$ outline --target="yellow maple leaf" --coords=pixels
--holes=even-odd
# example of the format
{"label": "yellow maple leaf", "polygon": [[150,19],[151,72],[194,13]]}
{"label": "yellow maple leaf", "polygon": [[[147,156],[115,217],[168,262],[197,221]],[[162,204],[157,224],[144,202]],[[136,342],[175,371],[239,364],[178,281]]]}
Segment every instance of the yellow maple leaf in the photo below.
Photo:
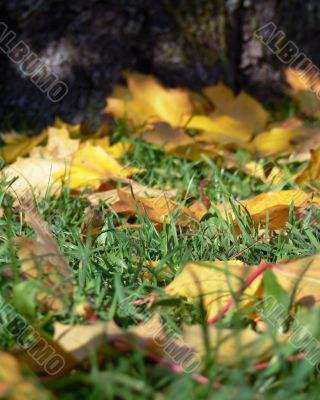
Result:
{"label": "yellow maple leaf", "polygon": [[293,139],[303,135],[304,133],[303,129],[296,128],[274,127],[269,130],[262,132],[255,137],[250,147],[252,150],[256,151],[265,156],[269,156],[277,154],[283,152],[288,152],[293,150]]}
{"label": "yellow maple leaf", "polygon": [[68,184],[71,189],[80,189],[85,187],[96,188],[100,185],[103,180],[112,177],[127,177],[142,171],[140,168],[127,166],[123,166],[105,150],[99,146],[95,146],[85,141],[80,147],[76,153],[74,153],[70,166],[54,174],[55,179],[63,179],[66,184]]}
{"label": "yellow maple leaf", "polygon": [[[235,297],[237,298],[237,305],[242,308],[254,304],[263,294],[263,286],[261,286],[263,277],[263,273],[257,275],[253,280],[248,278],[253,276],[258,269],[258,266],[247,266],[241,261],[216,261],[186,264],[182,272],[164,289],[170,294],[185,297],[191,302],[197,302],[202,301],[207,312],[209,321],[212,317],[217,316],[226,304]],[[318,304],[320,301],[320,269],[319,271],[320,253],[313,256],[269,265],[283,289],[290,292],[296,289],[295,302],[299,302],[308,297],[312,297],[314,302]]]}
{"label": "yellow maple leaf", "polygon": [[252,131],[245,125],[239,121],[227,116],[219,116],[219,117],[200,115],[195,115],[185,119],[185,128],[194,129],[205,131],[194,138],[198,141],[218,143],[234,143],[243,145],[249,142],[252,136]]}
{"label": "yellow maple leaf", "polygon": [[253,133],[256,133],[264,129],[265,126],[269,117],[269,113],[265,110],[261,104],[251,96],[243,91],[242,90],[238,96],[235,96],[231,89],[227,87],[220,81],[217,85],[204,88],[203,92],[215,106],[215,111],[211,114],[214,116],[228,115],[230,117],[240,122],[245,126]]}
{"label": "yellow maple leaf", "polygon": [[[214,316],[226,303],[230,299],[231,293],[238,293],[244,285],[245,281],[255,269],[254,267],[245,266],[241,261],[231,261],[227,262],[221,261],[213,261],[204,263],[190,263],[185,266],[183,270],[165,289],[170,295],[179,295],[186,298],[192,302],[198,302],[203,301],[204,306],[208,313],[208,319]],[[254,284],[248,287],[242,295],[242,299],[246,302],[251,301],[261,282],[257,280]]]}
{"label": "yellow maple leaf", "polygon": [[129,120],[135,125],[141,125],[146,123],[159,122],[167,122],[173,126],[180,126],[184,116],[192,114],[193,108],[191,98],[188,92],[182,89],[165,89],[154,77],[133,73],[128,73],[125,75],[128,85],[128,89],[117,87],[113,94],[107,101],[107,107],[105,111],[117,117],[123,117],[125,114]]}
{"label": "yellow maple leaf", "polygon": [[[46,139],[48,132],[44,131],[41,135],[32,138],[25,136],[17,137],[13,140],[9,140],[9,143],[4,146],[0,149],[0,156],[4,160],[6,164],[12,163],[14,161],[19,157],[25,156],[36,146]],[[1,137],[5,140],[5,134]]]}
{"label": "yellow maple leaf", "polygon": [[[70,162],[73,154],[79,147],[79,139],[70,139],[70,131],[64,126],[59,128],[50,127],[45,131],[43,135],[48,136],[48,141],[47,145],[39,147],[35,147],[30,151],[30,157],[26,158],[20,158],[12,164],[4,169],[3,174],[9,180],[17,178],[11,185],[9,189],[10,193],[19,198],[28,198],[34,194],[43,196],[52,190],[59,191],[59,186],[55,180],[53,174],[65,168]],[[37,141],[40,139],[37,137]]]}

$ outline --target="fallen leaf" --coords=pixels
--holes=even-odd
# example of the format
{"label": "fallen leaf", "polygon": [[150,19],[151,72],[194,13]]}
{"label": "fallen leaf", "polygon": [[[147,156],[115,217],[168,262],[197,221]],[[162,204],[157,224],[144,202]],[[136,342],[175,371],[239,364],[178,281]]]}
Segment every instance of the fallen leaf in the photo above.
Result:
{"label": "fallen leaf", "polygon": [[53,236],[53,234],[48,224],[40,218],[36,212],[29,207],[26,210],[25,221],[35,232],[37,237],[35,240],[30,238],[15,238],[15,242],[19,249],[18,255],[22,265],[22,270],[28,279],[37,279],[43,288],[38,296],[39,302],[54,310],[60,310],[65,311],[66,304],[70,303],[73,294],[72,273],[68,264],[65,258],[62,254]]}
{"label": "fallen leaf", "polygon": [[318,95],[320,88],[320,82],[318,78],[315,81],[315,77],[311,68],[310,73],[305,70],[301,70],[297,69],[287,68],[285,72],[287,81],[291,88],[287,93],[292,97],[298,102],[301,109],[305,114],[318,118],[320,115],[320,105]]}
{"label": "fallen leaf", "polygon": [[[12,163],[14,161],[19,157],[27,155],[33,148],[46,139],[47,135],[47,131],[44,131],[42,134],[31,138],[26,136],[16,136],[14,141],[0,148],[0,157],[4,160],[6,164]],[[2,135],[2,139],[5,140],[5,136]]]}
{"label": "fallen leaf", "polygon": [[60,179],[72,189],[80,189],[85,187],[94,188],[98,188],[103,180],[110,178],[118,177],[122,178],[130,176],[141,171],[138,167],[123,166],[113,157],[100,146],[95,146],[85,141],[80,147],[76,153],[74,153],[70,167],[54,174],[55,179]]}
{"label": "fallen leaf", "polygon": [[272,270],[276,276],[278,282],[284,290],[291,292],[297,286],[295,297],[295,303],[299,303],[303,298],[312,297],[315,304],[320,304],[320,270],[319,266],[320,260],[320,254],[316,254],[312,256],[283,262],[274,265]]}
{"label": "fallen leaf", "polygon": [[265,156],[275,155],[282,152],[289,152],[294,149],[293,140],[303,135],[304,133],[303,129],[295,128],[274,127],[269,130],[262,132],[255,137],[250,147],[252,150],[257,152]]}
{"label": "fallen leaf", "polygon": [[131,143],[120,141],[113,145],[110,145],[110,142],[109,137],[103,137],[101,138],[95,138],[87,140],[86,143],[87,143],[94,146],[98,146],[102,148],[110,155],[116,159],[120,159],[121,158],[130,151],[130,149],[133,147]]}
{"label": "fallen leaf", "polygon": [[239,121],[227,116],[211,116],[213,117],[202,115],[195,115],[185,120],[185,127],[189,129],[196,129],[204,132],[195,137],[196,140],[206,142],[224,144],[233,144],[244,145],[248,143],[252,136],[252,131],[246,126]]}
{"label": "fallen leaf", "polygon": [[91,350],[98,350],[105,346],[109,340],[122,334],[121,329],[113,322],[111,321],[107,323],[96,323],[92,325],[66,325],[56,322],[54,326],[54,341],[66,351],[72,355],[78,362],[82,362],[88,358]]}
{"label": "fallen leaf", "polygon": [[8,182],[16,178],[14,182],[10,186],[8,190],[13,196],[18,198],[19,200],[33,197],[39,195],[44,196],[48,193],[58,193],[61,186],[55,178],[54,180],[54,173],[61,171],[65,168],[65,163],[62,161],[56,161],[38,158],[21,158],[4,169],[1,174]]}
{"label": "fallen leaf", "polygon": [[223,83],[219,82],[216,86],[210,86],[205,88],[203,92],[215,106],[215,111],[210,115],[217,116],[227,115],[230,117],[240,122],[252,133],[256,133],[264,129],[270,114],[264,109],[260,103],[247,93],[241,91],[239,95],[235,96],[230,88],[226,87]]}
{"label": "fallen leaf", "polygon": [[320,177],[320,145],[319,147],[313,150],[311,150],[311,159],[310,161],[297,177],[296,182],[300,185],[302,185],[305,181],[310,182],[315,181],[319,181]]}
{"label": "fallen leaf", "polygon": [[144,133],[142,137],[145,141],[156,145],[162,148],[169,153],[174,151],[177,147],[184,146],[190,146],[196,142],[181,129],[171,127],[168,123],[156,123],[151,130]]}
{"label": "fallen leaf", "polygon": [[[263,335],[259,334],[250,328],[244,328],[240,330],[224,329],[219,329],[212,324],[207,327],[208,342],[210,347],[213,351],[213,355],[216,363],[231,366],[236,364],[245,359],[251,359],[252,362],[270,357],[273,343],[271,338],[268,334]],[[207,354],[206,344],[203,332],[203,327],[199,325],[184,326],[182,341],[185,345],[195,351],[198,356],[202,358]]]}
{"label": "fallen leaf", "polygon": [[[137,182],[130,180],[130,185],[124,186],[120,190],[129,194],[129,193],[133,192],[135,196],[140,196],[144,197],[157,198],[161,196],[172,199],[177,195],[177,189],[168,190],[164,190],[157,188],[147,187],[142,185]],[[87,198],[91,205],[96,205],[101,202],[105,202],[111,205],[119,201],[118,189],[112,189],[107,191],[92,193]]]}
{"label": "fallen leaf", "polygon": [[30,158],[40,158],[52,160],[60,160],[65,161],[70,160],[74,152],[76,152],[79,146],[80,141],[77,139],[71,139],[69,132],[65,127],[59,128],[53,127],[49,127],[47,131],[48,137],[48,144],[43,147],[35,147],[30,153]]}
{"label": "fallen leaf", "polygon": [[125,75],[128,85],[128,89],[117,86],[111,97],[107,99],[107,103],[106,112],[111,114],[116,117],[120,118],[125,115],[134,125],[139,126],[147,123],[162,122],[166,122],[174,126],[180,126],[184,115],[191,115],[193,111],[192,101],[188,91],[181,89],[165,89],[154,77],[133,73],[128,73]]}
{"label": "fallen leaf", "polygon": [[28,399],[33,400],[53,398],[48,391],[40,387],[36,384],[35,380],[30,377],[27,377],[23,375],[21,366],[16,358],[10,354],[5,352],[0,352],[0,397],[9,400],[19,400]]}
{"label": "fallen leaf", "polygon": [[[256,269],[253,267],[245,266],[241,261],[231,261],[227,262],[221,261],[213,261],[199,264],[191,263],[187,264],[182,271],[166,288],[166,292],[172,295],[178,295],[186,298],[192,302],[198,302],[202,301],[210,319],[224,306],[231,296],[231,293],[239,293],[243,287],[245,281],[252,273]],[[245,290],[241,297],[243,302],[248,302],[253,299],[260,283],[258,280],[251,286]]]}
{"label": "fallen leaf", "polygon": [[[196,264],[192,263],[186,264],[182,271],[166,288],[166,292],[172,295],[178,295],[186,298],[191,302],[198,302],[202,301],[208,315],[208,321],[218,315],[223,308],[231,299],[237,298],[237,307],[243,308],[247,306],[252,306],[258,300],[262,298],[263,292],[263,287],[262,282],[263,274],[261,274],[248,285],[244,282],[257,271],[257,266],[247,266],[243,263],[239,261],[208,261]],[[319,289],[320,281],[320,271],[319,266],[320,254],[314,254],[316,255],[294,260],[285,261],[275,264],[269,264],[272,270],[282,288],[291,294],[295,290],[295,303],[299,303],[305,298],[311,296],[317,305],[320,301],[320,293]]]}
{"label": "fallen leaf", "polygon": [[53,127],[60,129],[66,129],[69,133],[70,137],[74,139],[77,139],[81,137],[81,125],[79,124],[68,124],[58,117],[56,117],[54,123]]}
{"label": "fallen leaf", "polygon": [[68,129],[64,125],[58,128],[54,127],[50,127],[44,132],[48,137],[48,141],[47,145],[39,147],[34,147],[30,152],[30,158],[19,158],[16,162],[5,168],[3,172],[8,180],[18,177],[10,187],[9,191],[20,199],[32,197],[34,195],[39,195],[43,196],[47,193],[58,193],[61,186],[54,177],[54,174],[59,171],[64,171],[66,167],[71,161],[72,156],[77,150],[79,146],[79,139],[70,139],[70,134]]}
{"label": "fallen leaf", "polygon": [[[297,211],[306,207],[311,199],[311,195],[298,189],[296,190],[287,190],[276,192],[264,192],[250,199],[239,201],[240,208],[240,215],[246,211],[241,211],[242,210],[246,209],[252,218],[257,227],[260,223],[264,227],[268,218],[269,222],[269,229],[273,230],[282,229],[288,221],[290,207],[292,203]],[[218,208],[223,216],[226,215],[225,211],[233,217],[235,225],[237,223],[231,205],[227,205],[226,211],[223,205],[219,205]]]}
{"label": "fallen leaf", "polygon": [[194,212],[186,207],[182,206],[170,199],[164,196],[151,198],[143,197],[139,195],[132,197],[132,194],[118,189],[118,196],[120,200],[111,205],[114,211],[130,216],[134,216],[138,212],[143,216],[147,216],[155,223],[163,224],[165,220],[169,222],[173,215],[177,215],[176,222],[178,225],[187,226],[194,223],[198,223],[201,212]]}
{"label": "fallen leaf", "polygon": [[294,144],[295,150],[293,154],[291,154],[288,161],[293,162],[299,161],[297,162],[311,161],[311,152],[317,149],[320,145],[320,131],[319,127],[311,126],[304,126],[305,135],[294,140]]}
{"label": "fallen leaf", "polygon": [[305,70],[301,70],[290,68],[286,68],[285,73],[285,75],[287,82],[291,87],[293,89],[296,91],[308,91],[310,87],[308,82],[308,78]]}

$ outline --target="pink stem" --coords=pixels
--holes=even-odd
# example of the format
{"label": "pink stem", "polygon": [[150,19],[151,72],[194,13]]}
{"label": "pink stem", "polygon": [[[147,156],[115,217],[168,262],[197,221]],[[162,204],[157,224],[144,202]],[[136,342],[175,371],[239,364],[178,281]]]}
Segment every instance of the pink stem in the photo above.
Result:
{"label": "pink stem", "polygon": [[[154,353],[148,353],[147,356],[149,359],[157,363],[166,367],[175,373],[183,373],[184,369],[181,365],[173,363],[159,356]],[[201,384],[208,384],[210,380],[206,377],[202,375],[196,373],[192,373],[191,376],[193,379]],[[126,346],[130,346],[132,345],[129,340],[127,340],[123,338],[116,338],[111,341],[116,345],[120,346],[124,345]],[[221,388],[222,384],[218,382],[216,382],[212,384],[214,388]]]}
{"label": "pink stem", "polygon": [[208,177],[201,180],[200,184],[199,189],[201,196],[202,200],[207,208],[208,210],[211,206],[211,202],[207,196],[204,189],[205,185],[211,181],[212,180]]}
{"label": "pink stem", "polygon": [[[270,268],[274,265],[272,263],[266,262],[257,268],[255,272],[251,275],[249,277],[245,282],[241,292],[251,285],[251,283],[257,279],[260,275],[264,273],[266,269]],[[208,321],[208,324],[215,324],[221,317],[227,313],[233,304],[235,299],[231,298],[223,308],[212,318]]]}
{"label": "pink stem", "polygon": [[[292,362],[293,362],[296,360],[300,360],[304,359],[305,356],[303,352],[302,354],[301,352],[294,355],[291,355],[287,357],[287,361]],[[260,370],[268,368],[270,366],[270,362],[262,362],[254,365],[254,367],[256,370]]]}

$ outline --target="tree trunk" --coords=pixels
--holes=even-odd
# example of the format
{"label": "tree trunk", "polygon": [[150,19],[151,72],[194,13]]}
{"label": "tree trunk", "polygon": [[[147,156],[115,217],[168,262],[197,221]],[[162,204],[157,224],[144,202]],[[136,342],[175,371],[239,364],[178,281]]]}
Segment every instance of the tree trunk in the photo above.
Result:
{"label": "tree trunk", "polygon": [[292,40],[316,65],[320,65],[320,54],[317,50],[320,34],[320,3],[316,0],[161,0],[154,2],[147,0],[79,0],[71,1],[49,0],[7,0],[0,3],[0,9],[3,22],[18,35],[16,41],[23,40],[48,66],[59,79],[67,83],[70,92],[60,101],[53,104],[19,69],[19,65],[14,63],[4,54],[0,52],[1,100],[0,117],[3,125],[9,123],[18,128],[29,122],[40,127],[47,125],[57,115],[70,122],[77,122],[87,119],[97,121],[102,116],[100,112],[113,85],[120,82],[122,70],[133,70],[157,75],[166,85],[184,85],[195,89],[223,80],[237,90],[242,87],[255,93],[267,95],[281,92],[283,81],[281,74],[282,64],[268,49],[252,36],[256,29],[271,21],[285,32],[287,40]]}

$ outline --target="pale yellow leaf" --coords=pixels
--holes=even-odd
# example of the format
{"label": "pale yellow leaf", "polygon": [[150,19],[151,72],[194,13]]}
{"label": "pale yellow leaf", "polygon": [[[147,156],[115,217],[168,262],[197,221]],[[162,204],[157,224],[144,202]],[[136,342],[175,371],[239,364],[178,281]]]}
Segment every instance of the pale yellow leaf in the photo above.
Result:
{"label": "pale yellow leaf", "polygon": [[[255,271],[254,267],[245,266],[241,261],[231,261],[227,262],[221,261],[213,261],[199,264],[192,263],[185,265],[183,270],[166,288],[166,292],[172,295],[179,295],[186,298],[192,302],[198,302],[203,301],[204,306],[207,311],[209,319],[216,315],[220,309],[224,306],[231,297],[233,293],[238,294],[243,287],[245,280]],[[242,301],[247,302],[251,301],[260,284],[260,280],[257,280],[245,290],[241,297]]]}
{"label": "pale yellow leaf", "polygon": [[24,376],[21,369],[21,365],[15,357],[6,352],[0,352],[0,398],[8,400],[25,400],[23,399],[34,400],[54,398],[44,388],[40,388],[32,378]]}
{"label": "pale yellow leaf", "polygon": [[61,171],[65,169],[65,163],[62,161],[57,161],[39,158],[21,158],[4,169],[2,174],[8,181],[17,178],[10,186],[8,190],[13,196],[19,199],[29,198],[35,195],[39,195],[43,196],[47,193],[57,193],[61,187],[52,175],[58,171]]}

